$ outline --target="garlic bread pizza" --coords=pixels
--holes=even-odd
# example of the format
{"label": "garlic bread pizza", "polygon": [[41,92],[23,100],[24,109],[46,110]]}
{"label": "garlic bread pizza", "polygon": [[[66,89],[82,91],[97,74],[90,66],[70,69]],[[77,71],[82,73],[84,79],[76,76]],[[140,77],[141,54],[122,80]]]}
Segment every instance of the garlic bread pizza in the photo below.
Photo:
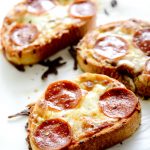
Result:
{"label": "garlic bread pizza", "polygon": [[2,46],[4,54],[8,61],[16,65],[28,65],[36,63],[48,57],[59,50],[67,46],[76,44],[83,36],[88,30],[92,29],[95,23],[96,11],[96,4],[95,0],[25,0],[19,3],[8,13],[3,22],[1,35],[2,41]]}
{"label": "garlic bread pizza", "polygon": [[62,80],[54,82],[50,84],[36,103],[34,104],[30,110],[30,114],[28,124],[28,136],[29,140],[32,150],[57,150],[61,149],[78,150],[97,150],[104,149],[120,142],[132,135],[136,131],[140,124],[141,116],[140,110],[141,110],[139,101],[133,92],[127,89],[123,84],[116,80],[105,75],[86,73],[73,80]]}
{"label": "garlic bread pizza", "polygon": [[115,22],[103,25],[100,26],[91,32],[86,35],[77,46],[77,59],[80,66],[85,72],[89,72],[105,74],[118,80],[125,84],[127,88],[143,96],[150,96],[150,66],[149,62],[150,56],[150,23],[139,20],[133,19],[128,20]]}

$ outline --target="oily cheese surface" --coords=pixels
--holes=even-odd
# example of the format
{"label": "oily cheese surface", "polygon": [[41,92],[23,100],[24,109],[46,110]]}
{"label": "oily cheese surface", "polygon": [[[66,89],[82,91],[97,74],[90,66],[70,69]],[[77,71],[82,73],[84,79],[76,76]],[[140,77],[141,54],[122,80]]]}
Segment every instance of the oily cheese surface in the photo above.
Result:
{"label": "oily cheese surface", "polygon": [[[32,24],[36,25],[40,33],[39,37],[32,43],[31,42],[31,46],[34,45],[40,45],[45,43],[53,37],[57,35],[55,34],[60,31],[68,28],[68,26],[70,26],[76,22],[77,24],[78,20],[80,23],[80,20],[77,19],[77,20],[69,18],[67,9],[68,7],[68,5],[60,5],[60,4],[54,9],[49,12],[43,14],[37,15],[31,14],[33,13],[26,12],[27,10],[26,6],[24,3],[20,3],[9,13],[8,17],[4,23],[6,32],[4,38],[6,38],[7,39],[10,31],[12,27],[18,24]],[[12,45],[12,48],[18,50],[21,48],[14,45]],[[7,19],[10,19],[11,24],[7,24]],[[20,9],[21,13],[19,15],[18,12]],[[11,43],[5,43],[8,45]],[[9,41],[4,41],[7,42]]]}
{"label": "oily cheese surface", "polygon": [[[133,44],[133,36],[136,31],[141,29],[150,28],[150,23],[146,22],[141,22],[143,21],[137,20],[131,19],[131,20],[116,22],[104,25],[101,26],[83,38],[82,42],[79,45],[80,48],[85,50],[79,52],[81,56],[85,57],[90,58],[97,63],[102,61],[94,59],[93,57],[95,57],[92,50],[96,42],[100,37],[111,36],[117,36],[121,37],[127,41],[129,47],[125,56],[116,62],[117,63],[116,65],[118,66],[124,64],[125,64],[132,68],[134,73],[141,72],[146,62],[149,58],[149,56]],[[110,64],[113,63],[110,59]],[[106,63],[104,59],[104,63],[108,64]]]}
{"label": "oily cheese surface", "polygon": [[[133,91],[136,91],[143,96],[149,96],[148,92],[150,88],[149,82],[150,80],[150,76],[149,71],[146,71],[146,66],[149,66],[150,54],[149,44],[150,40],[150,23],[135,19],[129,19],[129,20],[114,22],[110,23],[100,26],[85,36],[78,45],[77,50],[77,56],[80,67],[85,71],[89,72],[102,73],[110,76],[119,80],[124,83],[127,87]],[[146,78],[144,82],[145,75]]]}
{"label": "oily cheese surface", "polygon": [[88,74],[88,73],[82,75],[78,78],[72,81],[75,83],[81,88],[82,92],[82,98],[79,103],[75,108],[64,110],[59,111],[51,110],[47,105],[43,105],[45,104],[44,94],[31,110],[31,114],[29,120],[29,136],[31,144],[31,145],[35,150],[37,147],[34,140],[33,141],[34,134],[39,125],[43,122],[47,120],[52,119],[59,118],[64,120],[71,126],[73,139],[72,143],[75,143],[71,145],[77,144],[81,141],[83,141],[88,138],[91,137],[101,130],[101,127],[105,129],[106,127],[106,131],[109,132],[109,127],[110,127],[116,124],[122,124],[121,121],[127,119],[122,119],[110,117],[104,114],[102,110],[100,110],[99,104],[99,100],[100,96],[110,89],[119,87],[120,88],[125,88],[124,85],[119,82],[104,75]]}
{"label": "oily cheese surface", "polygon": [[[55,53],[59,50],[69,45],[77,43],[82,36],[90,29],[94,26],[95,22],[96,11],[95,0],[87,1],[89,0],[79,1],[80,2],[72,0],[68,1],[55,0],[57,1],[45,0],[37,0],[32,1],[28,0],[24,0],[26,1],[21,2],[14,6],[14,8],[8,13],[4,19],[2,27],[2,41],[3,51],[7,59],[11,62],[18,65],[27,65],[36,63],[51,55]],[[80,10],[83,6],[82,13]]]}

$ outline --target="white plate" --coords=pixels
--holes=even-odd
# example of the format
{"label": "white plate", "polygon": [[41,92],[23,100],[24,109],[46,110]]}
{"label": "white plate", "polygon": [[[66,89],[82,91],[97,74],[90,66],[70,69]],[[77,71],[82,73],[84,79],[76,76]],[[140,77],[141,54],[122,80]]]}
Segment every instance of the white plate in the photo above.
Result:
{"label": "white plate", "polygon": [[[65,66],[58,69],[59,73],[58,75],[50,75],[46,81],[41,81],[41,74],[44,72],[45,68],[41,66],[37,65],[30,67],[26,68],[26,72],[20,72],[18,71],[4,59],[2,53],[0,53],[0,121],[1,119],[0,126],[0,150],[27,150],[28,148],[25,140],[26,134],[24,127],[27,121],[27,118],[17,118],[10,120],[6,119],[8,115],[13,114],[20,111],[24,109],[26,105],[36,100],[38,96],[42,93],[43,89],[51,82],[60,79],[71,79],[80,74],[81,74],[81,70],[73,71],[73,62],[67,50],[65,50],[58,53],[50,59],[52,59],[58,56],[62,56],[67,62]],[[113,8],[109,5],[111,0],[101,0],[101,3],[99,3],[100,11],[98,18],[98,24],[102,24],[110,21],[121,20],[130,18],[134,18],[143,19],[150,22],[150,0],[118,0],[118,4],[117,7]],[[140,127],[136,133],[131,137],[123,142],[123,144],[119,144],[109,149],[112,150],[127,150],[125,149],[132,150],[150,150],[150,100],[141,102],[142,106],[142,123]],[[6,0],[0,0],[0,22],[2,22],[3,18],[8,11],[18,0],[12,0],[14,1]],[[109,13],[108,17],[104,12],[104,7]]]}

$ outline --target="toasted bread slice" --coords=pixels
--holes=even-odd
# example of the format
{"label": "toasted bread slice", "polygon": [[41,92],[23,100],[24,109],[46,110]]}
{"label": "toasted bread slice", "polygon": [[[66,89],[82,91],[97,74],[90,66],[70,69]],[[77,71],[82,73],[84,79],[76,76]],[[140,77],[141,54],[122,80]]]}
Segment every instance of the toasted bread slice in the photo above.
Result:
{"label": "toasted bread slice", "polygon": [[135,78],[134,80],[137,90],[140,95],[144,95],[146,97],[150,97],[150,60],[149,58],[146,62],[142,73]]}
{"label": "toasted bread slice", "polygon": [[85,73],[72,81],[64,80],[58,81],[51,84],[48,87],[36,104],[31,108],[28,125],[28,135],[32,150],[62,149],[79,150],[98,150],[106,148],[123,141],[125,139],[132,135],[136,131],[140,124],[141,116],[140,109],[140,104],[137,97],[129,90],[125,88],[125,86],[118,81],[107,76],[103,75],[93,74],[89,73]]}
{"label": "toasted bread slice", "polygon": [[70,0],[66,1],[60,0],[24,0],[24,1],[16,5],[8,14],[5,18],[3,22],[2,31],[2,44],[4,53],[7,59],[12,63],[18,65],[27,65],[36,63],[48,57],[59,50],[67,46],[75,44],[81,39],[86,32],[93,28],[95,24],[96,12],[96,4],[95,0]]}
{"label": "toasted bread slice", "polygon": [[118,80],[125,84],[127,88],[133,91],[138,93],[143,96],[150,96],[150,81],[150,68],[148,64],[150,57],[150,23],[145,22],[140,20],[130,19],[131,20],[120,21],[107,24],[100,26],[91,32],[86,35],[77,46],[77,59],[80,66],[84,71],[89,72],[105,74]]}

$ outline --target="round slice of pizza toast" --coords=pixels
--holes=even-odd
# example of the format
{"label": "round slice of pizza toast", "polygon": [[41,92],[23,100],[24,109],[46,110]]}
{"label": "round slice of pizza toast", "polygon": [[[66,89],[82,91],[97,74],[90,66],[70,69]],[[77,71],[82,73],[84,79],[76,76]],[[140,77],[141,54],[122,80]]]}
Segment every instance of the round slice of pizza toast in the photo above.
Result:
{"label": "round slice of pizza toast", "polygon": [[59,50],[64,48],[67,46],[76,44],[83,36],[86,32],[93,28],[95,24],[96,12],[96,0],[70,0],[66,1],[62,0],[24,0],[24,1],[16,5],[8,14],[5,18],[3,22],[1,37],[2,39],[2,47],[4,54],[9,61],[14,64],[19,65],[27,65],[36,63],[46,58],[55,53]]}
{"label": "round slice of pizza toast", "polygon": [[29,140],[32,150],[57,150],[61,149],[80,150],[97,150],[104,149],[120,142],[121,142],[130,136],[136,131],[140,124],[141,116],[141,110],[139,101],[135,94],[129,90],[120,82],[105,75],[94,74],[86,73],[81,75],[74,80],[61,80],[50,84],[41,97],[36,103],[30,110],[30,113],[28,125],[28,136]]}
{"label": "round slice of pizza toast", "polygon": [[89,72],[105,74],[118,80],[125,84],[127,88],[141,95],[150,97],[150,23],[139,20],[133,19],[129,19],[131,20],[120,21],[107,24],[100,26],[91,32],[86,35],[77,46],[77,59],[80,66],[84,71]]}

